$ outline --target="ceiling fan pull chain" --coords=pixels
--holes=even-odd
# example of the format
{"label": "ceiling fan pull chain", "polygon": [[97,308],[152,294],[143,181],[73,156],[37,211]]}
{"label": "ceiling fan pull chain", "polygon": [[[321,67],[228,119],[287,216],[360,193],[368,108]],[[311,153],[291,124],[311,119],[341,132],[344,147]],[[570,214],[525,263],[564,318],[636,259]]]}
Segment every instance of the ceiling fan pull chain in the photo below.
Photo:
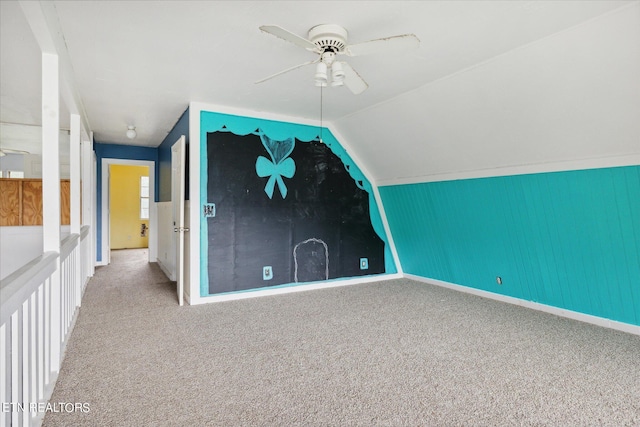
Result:
{"label": "ceiling fan pull chain", "polygon": [[323,137],[322,139],[323,129],[323,86],[320,86],[320,143],[323,143]]}

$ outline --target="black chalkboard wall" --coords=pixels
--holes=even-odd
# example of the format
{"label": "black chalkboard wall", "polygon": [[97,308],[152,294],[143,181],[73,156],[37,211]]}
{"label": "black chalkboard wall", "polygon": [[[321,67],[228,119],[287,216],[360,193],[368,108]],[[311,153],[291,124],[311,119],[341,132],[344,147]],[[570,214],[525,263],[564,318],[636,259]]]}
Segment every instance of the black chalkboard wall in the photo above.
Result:
{"label": "black chalkboard wall", "polygon": [[208,274],[210,294],[266,287],[283,284],[385,273],[384,243],[374,231],[369,214],[369,194],[357,187],[341,160],[324,144],[317,142],[303,142],[296,140],[274,141],[263,135],[239,136],[229,132],[207,133],[207,200],[215,205],[215,217],[207,218],[208,234]]}

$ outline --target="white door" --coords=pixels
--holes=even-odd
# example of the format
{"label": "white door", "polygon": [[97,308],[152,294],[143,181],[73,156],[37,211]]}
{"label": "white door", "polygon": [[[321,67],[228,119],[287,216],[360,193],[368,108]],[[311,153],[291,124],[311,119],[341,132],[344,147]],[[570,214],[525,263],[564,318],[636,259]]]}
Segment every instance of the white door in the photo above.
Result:
{"label": "white door", "polygon": [[185,136],[183,135],[179,139],[172,147],[171,151],[172,153],[172,185],[172,201],[173,221],[176,250],[176,273],[177,291],[179,303],[182,306],[184,302],[184,233],[189,230],[184,228],[185,180],[185,172],[184,168],[185,162]]}

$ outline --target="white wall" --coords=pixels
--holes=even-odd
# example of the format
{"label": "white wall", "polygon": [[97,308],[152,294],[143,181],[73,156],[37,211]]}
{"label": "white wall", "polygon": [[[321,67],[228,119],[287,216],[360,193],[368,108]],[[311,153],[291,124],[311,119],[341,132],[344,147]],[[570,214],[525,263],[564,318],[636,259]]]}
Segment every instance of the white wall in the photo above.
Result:
{"label": "white wall", "polygon": [[168,202],[160,202],[156,203],[158,225],[157,223],[158,251],[157,262],[163,271],[171,281],[176,281],[176,252],[175,237],[172,214],[172,201]]}
{"label": "white wall", "polygon": [[9,177],[8,171],[24,171],[24,155],[20,154],[7,154],[7,155],[0,157],[0,169],[2,172],[2,177]]}
{"label": "white wall", "polygon": [[[42,159],[41,155],[37,154],[30,154],[24,156],[24,168],[25,178],[42,178]],[[59,167],[60,179],[70,179],[70,161],[69,157],[61,157],[60,160]]]}
{"label": "white wall", "polygon": [[[0,279],[3,279],[18,269],[43,253],[43,230],[42,226],[2,226],[0,230]],[[69,226],[61,226],[61,240],[68,236],[70,228]]]}
{"label": "white wall", "polygon": [[[3,173],[2,177],[8,177],[7,171],[15,171],[24,172],[24,178],[29,178],[42,179],[42,157],[38,154],[7,154],[6,156],[0,157],[0,169]],[[60,172],[60,179],[70,179],[70,161],[69,157],[61,157],[59,162]]]}
{"label": "white wall", "polygon": [[367,150],[357,152],[379,185],[409,182],[488,176],[590,167],[637,164],[640,160],[640,10],[640,2],[630,5],[497,57],[491,60],[424,86],[418,89],[335,122],[335,126],[349,141],[368,141]]}

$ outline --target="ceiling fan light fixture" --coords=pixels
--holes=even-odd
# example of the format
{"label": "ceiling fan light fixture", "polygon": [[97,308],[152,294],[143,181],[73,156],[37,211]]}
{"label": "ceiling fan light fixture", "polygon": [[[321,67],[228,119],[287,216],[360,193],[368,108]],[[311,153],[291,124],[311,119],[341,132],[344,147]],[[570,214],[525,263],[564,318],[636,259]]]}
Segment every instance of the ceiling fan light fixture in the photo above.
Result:
{"label": "ceiling fan light fixture", "polygon": [[135,129],[135,126],[129,125],[126,134],[127,138],[131,139],[135,139],[137,135],[137,133]]}
{"label": "ceiling fan light fixture", "polygon": [[345,73],[341,63],[339,62],[334,62],[331,67],[332,71],[332,80],[331,85],[332,87],[336,87],[343,86],[344,84]]}
{"label": "ceiling fan light fixture", "polygon": [[323,62],[319,62],[316,67],[316,71],[314,77],[316,85],[317,86],[326,86],[328,81],[327,69],[327,65]]}
{"label": "ceiling fan light fixture", "polygon": [[340,62],[335,61],[332,65],[332,79],[337,80],[344,79],[345,75],[345,73],[341,62]]}

